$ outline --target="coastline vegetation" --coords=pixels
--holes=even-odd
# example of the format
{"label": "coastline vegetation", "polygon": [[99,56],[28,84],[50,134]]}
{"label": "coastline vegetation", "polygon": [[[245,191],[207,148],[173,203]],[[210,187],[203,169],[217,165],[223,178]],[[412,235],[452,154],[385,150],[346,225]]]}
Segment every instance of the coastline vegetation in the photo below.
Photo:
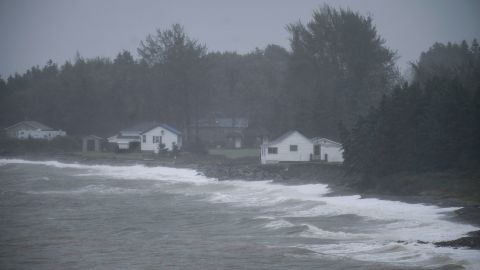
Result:
{"label": "coastline vegetation", "polygon": [[[140,121],[155,120],[174,124],[192,138],[192,124],[200,118],[212,115],[250,118],[250,126],[265,129],[272,138],[290,129],[297,129],[309,136],[320,135],[333,139],[341,139],[344,147],[344,170],[356,177],[335,178],[339,183],[365,190],[403,194],[450,194],[476,200],[480,197],[480,49],[477,41],[445,44],[436,43],[411,66],[412,78],[402,78],[395,65],[396,53],[385,45],[385,41],[377,32],[372,18],[352,11],[325,6],[313,12],[310,22],[292,24],[287,27],[291,42],[289,50],[273,44],[243,55],[232,52],[213,52],[198,41],[188,36],[182,26],[176,24],[146,37],[138,49],[140,59],[135,59],[129,51],[121,51],[114,59],[103,58],[85,59],[78,54],[74,60],[59,65],[50,61],[43,67],[33,67],[23,74],[16,74],[0,81],[0,127],[6,127],[21,120],[34,119],[64,129],[75,136],[46,141],[0,139],[0,154],[49,153],[70,153],[80,151],[80,135],[91,134],[108,137],[124,127]],[[234,151],[211,150],[209,157],[187,155],[178,159],[227,167],[248,166],[231,172],[252,176],[248,169],[257,170],[259,176],[281,176],[302,171],[293,169],[286,173],[279,170],[278,174],[264,174],[253,166],[252,158],[241,159],[240,155],[255,156],[255,151],[240,154]],[[192,141],[187,149],[205,152],[201,142]],[[146,156],[129,153],[123,157],[141,160]],[[322,178],[300,165],[306,171],[305,177]],[[122,154],[98,154],[111,159]],[[210,155],[227,156],[217,158]]]}

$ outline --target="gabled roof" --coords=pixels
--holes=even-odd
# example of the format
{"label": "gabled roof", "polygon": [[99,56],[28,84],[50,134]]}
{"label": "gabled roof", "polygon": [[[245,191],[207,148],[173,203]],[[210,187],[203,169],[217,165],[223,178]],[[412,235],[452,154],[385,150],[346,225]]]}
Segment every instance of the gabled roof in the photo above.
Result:
{"label": "gabled roof", "polygon": [[125,132],[137,132],[141,133],[151,129],[154,127],[156,127],[159,123],[155,121],[151,121],[147,122],[144,122],[138,123],[134,125],[121,130],[120,133]]}
{"label": "gabled roof", "polygon": [[8,129],[13,128],[21,124],[23,124],[30,127],[35,130],[39,130],[37,129],[44,130],[53,130],[52,128],[41,123],[36,121],[22,121],[20,122],[15,124],[4,129]]}
{"label": "gabled roof", "polygon": [[284,140],[290,136],[295,133],[297,133],[308,141],[310,141],[310,139],[309,139],[299,132],[295,130],[292,130],[282,135],[276,139],[266,144],[267,145],[275,145],[280,143]]}
{"label": "gabled roof", "polygon": [[154,129],[154,128],[161,127],[169,131],[178,135],[179,135],[183,134],[178,130],[169,125],[165,124],[158,124],[146,130],[141,133],[142,134],[146,133]]}
{"label": "gabled roof", "polygon": [[103,138],[92,134],[93,135],[88,135],[83,137],[83,139],[92,139],[103,140]]}
{"label": "gabled roof", "polygon": [[180,131],[173,127],[169,125],[165,124],[163,124],[159,125],[166,129],[172,132],[173,133],[178,134],[176,135],[181,135],[182,133]]}
{"label": "gabled roof", "polygon": [[315,137],[311,139],[312,143],[316,144],[327,143],[332,144],[337,146],[342,147],[342,144],[326,138],[320,137]]}

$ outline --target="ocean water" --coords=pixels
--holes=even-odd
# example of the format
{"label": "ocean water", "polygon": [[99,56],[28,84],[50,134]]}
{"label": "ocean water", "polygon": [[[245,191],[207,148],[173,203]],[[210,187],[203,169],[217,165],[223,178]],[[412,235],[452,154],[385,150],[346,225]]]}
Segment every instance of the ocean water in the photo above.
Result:
{"label": "ocean water", "polygon": [[480,250],[441,248],[419,242],[451,240],[464,236],[467,232],[480,229],[472,225],[455,222],[450,219],[456,209],[375,199],[362,199],[358,196],[329,196],[329,188],[322,184],[287,186],[267,181],[219,181],[199,175],[195,170],[160,167],[65,164],[55,161],[30,161],[14,159],[0,159],[0,269],[443,269],[480,269]]}

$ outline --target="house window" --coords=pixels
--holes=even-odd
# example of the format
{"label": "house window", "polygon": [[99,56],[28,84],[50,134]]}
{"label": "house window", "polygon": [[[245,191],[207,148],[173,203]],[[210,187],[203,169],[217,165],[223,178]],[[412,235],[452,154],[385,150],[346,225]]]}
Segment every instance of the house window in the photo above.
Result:
{"label": "house window", "polygon": [[142,142],[145,143],[146,143],[146,135],[142,135]]}
{"label": "house window", "polygon": [[319,156],[320,156],[320,151],[321,153],[320,149],[320,145],[314,145],[314,155]]}
{"label": "house window", "polygon": [[278,148],[276,147],[268,147],[268,154],[277,154],[278,152]]}
{"label": "house window", "polygon": [[290,145],[290,152],[297,152],[298,150],[298,146],[296,145]]}
{"label": "house window", "polygon": [[161,130],[161,135],[164,135],[164,130]]}
{"label": "house window", "polygon": [[161,143],[162,139],[161,141],[161,136],[153,136],[153,143]]}

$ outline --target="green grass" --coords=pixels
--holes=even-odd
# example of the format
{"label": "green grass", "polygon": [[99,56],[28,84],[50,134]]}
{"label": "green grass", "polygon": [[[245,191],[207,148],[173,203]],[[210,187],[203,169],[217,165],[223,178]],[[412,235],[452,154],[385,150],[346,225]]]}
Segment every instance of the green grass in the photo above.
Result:
{"label": "green grass", "polygon": [[136,160],[142,160],[145,158],[145,154],[139,152],[125,153],[104,152],[79,152],[75,153],[75,154],[82,157],[91,158],[106,158],[117,159]]}
{"label": "green grass", "polygon": [[259,157],[260,155],[260,149],[258,148],[252,148],[254,149],[248,148],[250,149],[209,149],[209,154],[212,155],[220,155],[230,159],[240,158],[249,157]]}
{"label": "green grass", "polygon": [[[152,158],[152,154],[150,153],[147,154],[139,152],[125,153],[103,152],[78,152],[74,154],[86,158],[104,158],[132,160],[142,160],[146,158]],[[254,149],[210,149],[208,154],[212,155],[223,156],[229,159],[243,158],[248,157],[260,157],[260,149]]]}

